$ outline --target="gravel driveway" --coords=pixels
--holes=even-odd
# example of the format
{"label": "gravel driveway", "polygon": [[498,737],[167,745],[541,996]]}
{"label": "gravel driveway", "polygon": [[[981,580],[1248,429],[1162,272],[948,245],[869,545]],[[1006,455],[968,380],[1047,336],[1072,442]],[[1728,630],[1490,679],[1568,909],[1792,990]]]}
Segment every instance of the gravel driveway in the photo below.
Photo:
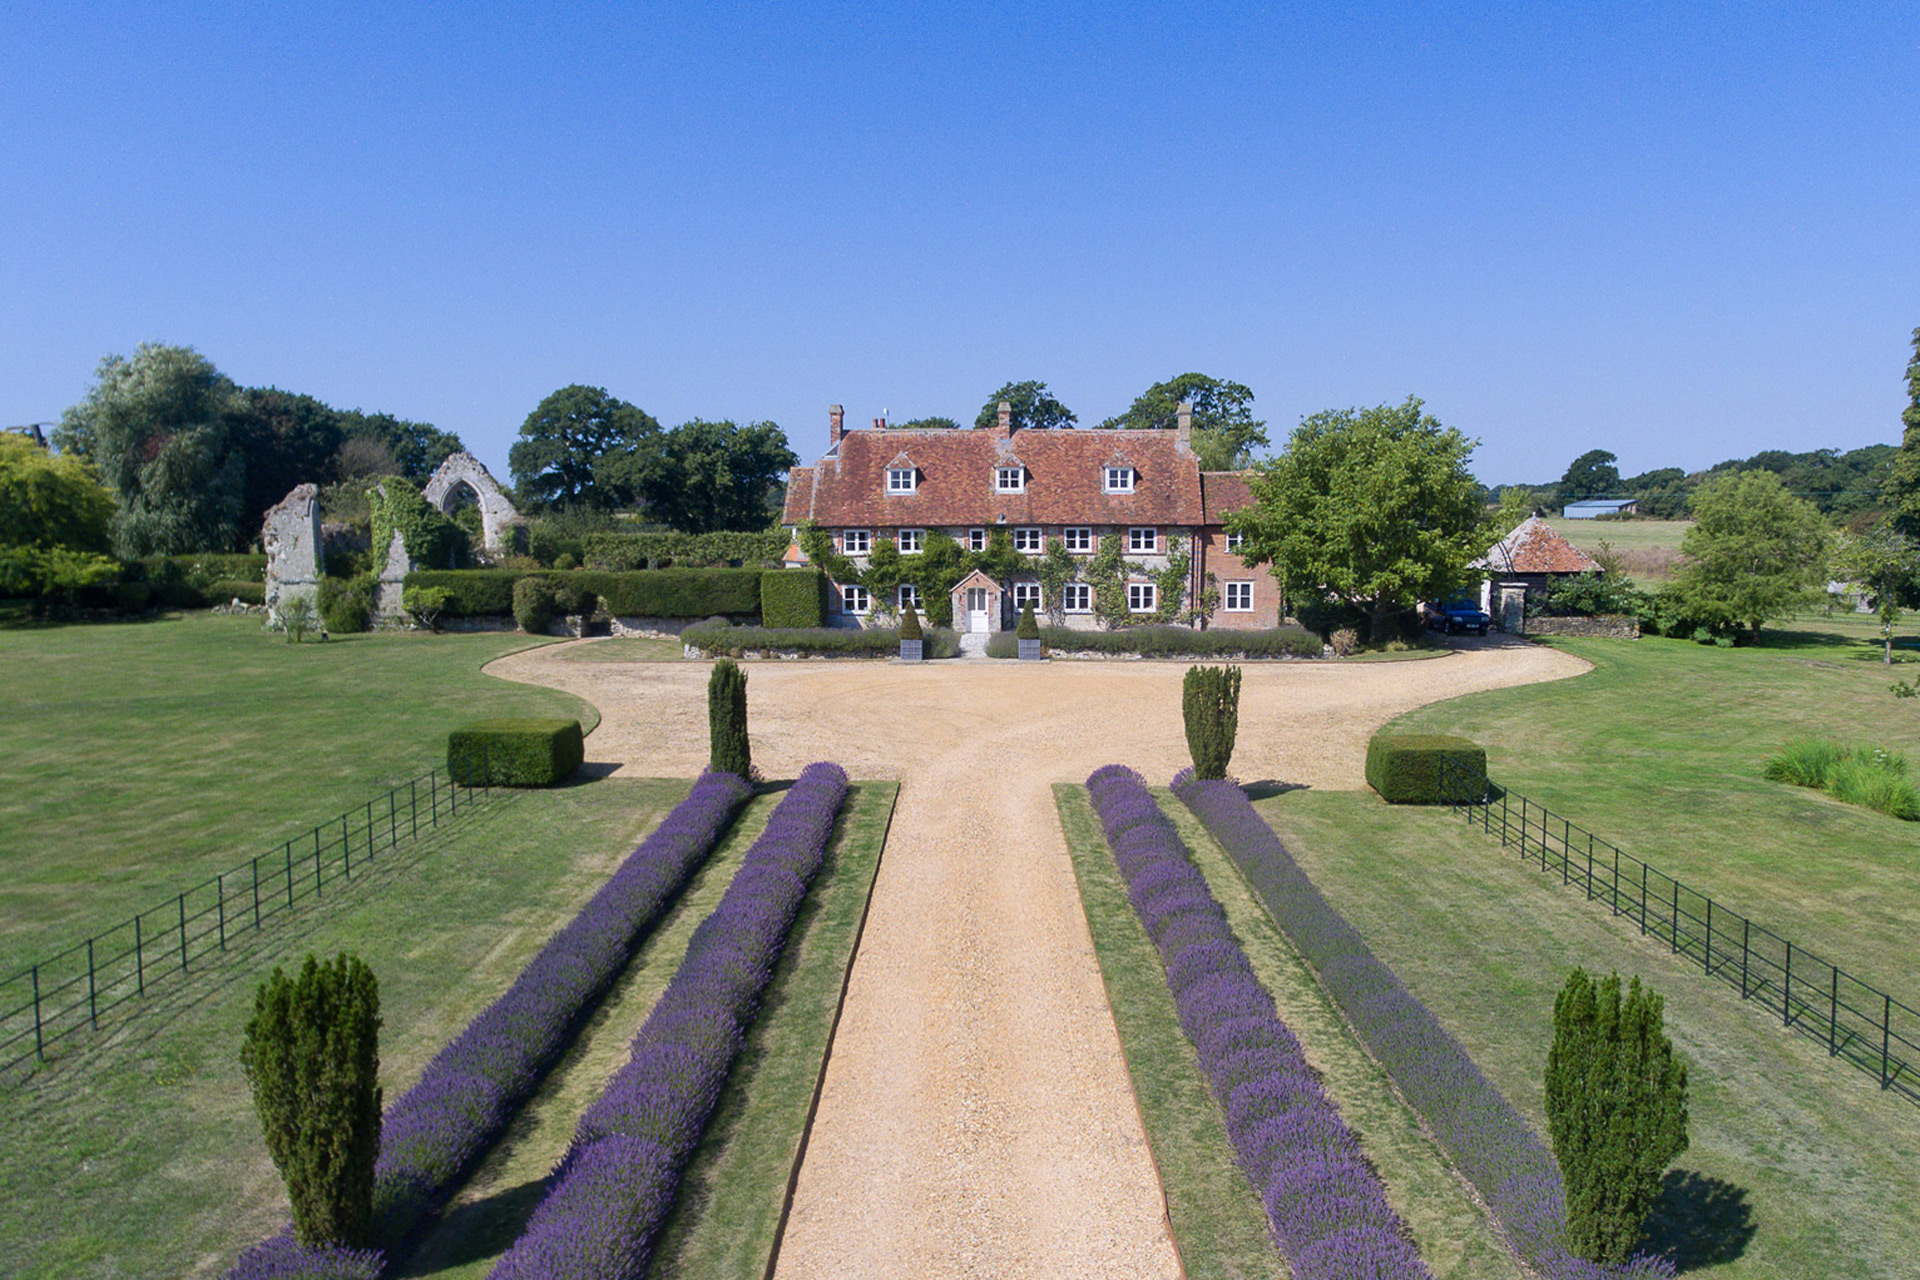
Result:
{"label": "gravel driveway", "polygon": [[[1178,662],[898,663],[749,662],[750,725],[755,762],[769,777],[791,776],[812,760],[835,759],[854,777],[897,777],[903,783],[779,1264],[783,1277],[1150,1277],[1179,1275],[1156,1173],[1138,1116],[1049,787],[1120,760],[1161,784],[1186,763]],[[1587,664],[1556,651],[1493,639],[1435,660],[1383,663],[1275,663],[1246,665],[1234,771],[1240,778],[1358,789],[1369,734],[1409,708],[1469,692],[1572,676]],[[594,703],[604,718],[588,742],[588,759],[643,775],[690,776],[706,764],[705,663],[570,662],[562,644],[511,655],[486,668],[497,676],[566,689]]]}

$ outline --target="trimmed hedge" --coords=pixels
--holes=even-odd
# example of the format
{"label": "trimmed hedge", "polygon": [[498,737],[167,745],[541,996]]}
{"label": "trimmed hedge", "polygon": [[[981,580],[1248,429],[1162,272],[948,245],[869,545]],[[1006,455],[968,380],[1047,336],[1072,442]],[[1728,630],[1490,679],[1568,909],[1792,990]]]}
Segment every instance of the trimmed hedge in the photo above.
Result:
{"label": "trimmed hedge", "polygon": [[584,760],[583,736],[578,720],[558,718],[506,718],[478,721],[449,734],[448,771],[456,783],[468,786],[490,785],[528,787],[551,787],[572,773]]}
{"label": "trimmed hedge", "polygon": [[531,576],[522,570],[422,570],[409,573],[404,580],[404,586],[445,588],[450,593],[442,615],[452,617],[507,616],[513,614],[513,586],[520,578]]}
{"label": "trimmed hedge", "polygon": [[[1374,735],[1369,742],[1365,773],[1368,784],[1390,804],[1429,804],[1475,802],[1485,797],[1487,781],[1485,749],[1467,739],[1456,736],[1381,732]],[[1447,783],[1443,793],[1443,768]]]}
{"label": "trimmed hedge", "polygon": [[[893,628],[809,628],[777,629],[749,626],[711,626],[703,624],[685,628],[680,637],[683,643],[699,649],[711,656],[741,657],[748,653],[781,650],[854,657],[898,657],[899,631]],[[958,634],[946,628],[923,628],[926,658],[952,658],[960,654]]]}
{"label": "trimmed hedge", "polygon": [[212,583],[204,593],[211,605],[227,604],[236,599],[246,604],[258,606],[265,604],[265,586],[263,582],[237,579],[221,579]]}
{"label": "trimmed hedge", "polygon": [[[1087,630],[1054,626],[1040,627],[1039,634],[1046,649],[1055,652],[1092,652],[1114,654],[1136,654],[1149,657],[1226,657],[1243,655],[1249,658],[1321,657],[1322,643],[1318,637],[1301,628],[1285,627],[1268,630],[1217,630],[1201,631],[1179,625],[1154,625],[1111,630]],[[996,646],[997,635],[989,640],[988,657],[1017,657],[1012,640]]]}
{"label": "trimmed hedge", "polygon": [[790,542],[784,530],[757,532],[716,532],[697,534],[669,531],[647,532],[609,532],[589,534],[579,539],[582,564],[593,570],[621,572],[673,566],[690,567],[758,566],[764,563],[778,564]]}
{"label": "trimmed hedge", "polygon": [[761,577],[760,608],[763,625],[770,628],[816,628],[826,624],[826,582],[824,574],[815,569],[792,570],[785,569],[764,572]]}
{"label": "trimmed hedge", "polygon": [[603,609],[610,615],[674,618],[703,618],[716,615],[752,616],[760,611],[760,569],[685,569],[620,573],[589,571],[460,570],[420,571],[407,575],[405,585],[442,587],[450,591],[445,616],[508,616],[514,612],[514,585],[527,576],[550,580],[565,612],[568,600],[582,601],[587,593],[597,596]]}

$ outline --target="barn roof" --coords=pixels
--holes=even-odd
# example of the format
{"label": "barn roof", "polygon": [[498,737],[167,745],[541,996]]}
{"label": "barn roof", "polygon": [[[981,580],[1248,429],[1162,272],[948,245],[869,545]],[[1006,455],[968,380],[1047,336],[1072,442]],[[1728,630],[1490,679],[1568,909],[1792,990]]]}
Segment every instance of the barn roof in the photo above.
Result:
{"label": "barn roof", "polygon": [[1506,574],[1573,574],[1599,571],[1599,565],[1585,553],[1576,548],[1542,519],[1536,516],[1529,518],[1491,548],[1486,555],[1473,562],[1470,567]]}

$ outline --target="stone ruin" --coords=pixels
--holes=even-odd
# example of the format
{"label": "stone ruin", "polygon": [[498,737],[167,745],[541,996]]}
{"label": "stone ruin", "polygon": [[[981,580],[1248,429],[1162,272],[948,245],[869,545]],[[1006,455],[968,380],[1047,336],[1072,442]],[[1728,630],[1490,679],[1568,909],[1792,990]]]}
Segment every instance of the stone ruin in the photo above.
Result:
{"label": "stone ruin", "polygon": [[[324,546],[315,484],[301,484],[266,514],[261,539],[268,558],[265,595],[271,627],[281,625],[279,605],[304,595],[311,603],[316,594],[324,562]],[[483,463],[467,452],[451,454],[432,474],[421,495],[436,508],[450,516],[464,495],[471,495],[481,514],[483,550],[492,554],[507,550],[512,529],[525,522]],[[385,551],[377,577],[374,607],[378,618],[403,617],[402,598],[404,579],[415,567],[397,531]]]}

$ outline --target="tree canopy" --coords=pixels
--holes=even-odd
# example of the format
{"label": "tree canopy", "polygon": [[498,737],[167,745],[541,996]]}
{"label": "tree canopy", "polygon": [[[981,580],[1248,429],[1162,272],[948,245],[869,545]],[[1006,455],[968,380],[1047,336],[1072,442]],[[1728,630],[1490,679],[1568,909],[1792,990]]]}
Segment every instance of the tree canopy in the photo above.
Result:
{"label": "tree canopy", "polygon": [[266,511],[285,498],[289,491],[301,483],[323,484],[334,478],[344,437],[337,412],[314,397],[272,388],[249,388],[236,391],[227,415],[230,447],[242,457],[245,465],[240,532],[244,540],[260,529]]}
{"label": "tree canopy", "polygon": [[645,502],[649,517],[688,533],[730,530],[747,531],[765,529],[775,514],[774,500],[782,475],[799,461],[780,426],[768,420],[745,424],[694,419],[671,430],[652,452],[609,461],[609,473],[615,485],[632,488]]}
{"label": "tree canopy", "polygon": [[1192,406],[1195,450],[1205,470],[1236,470],[1249,464],[1254,451],[1269,446],[1264,421],[1252,417],[1253,393],[1247,386],[1197,373],[1185,373],[1152,385],[1137,398],[1125,413],[1098,423],[1099,429],[1171,429],[1177,426],[1177,406],[1184,400]]}
{"label": "tree canopy", "polygon": [[1920,328],[1915,328],[1912,337],[1913,356],[1906,369],[1909,402],[1902,412],[1903,438],[1897,455],[1891,462],[1885,488],[1885,495],[1894,527],[1908,537],[1920,538]]}
{"label": "tree canopy", "polygon": [[1480,487],[1466,466],[1476,442],[1424,413],[1421,400],[1411,397],[1402,404],[1321,412],[1302,420],[1282,455],[1255,466],[1248,477],[1254,503],[1227,518],[1228,531],[1245,536],[1241,556],[1250,565],[1268,564],[1292,599],[1326,598],[1369,610],[1377,632],[1389,614],[1423,599],[1447,595],[1465,580],[1467,564],[1485,549],[1486,533]]}
{"label": "tree canopy", "polygon": [[143,343],[130,359],[111,354],[101,360],[85,400],[65,411],[54,440],[61,450],[94,461],[119,505],[115,523],[115,550],[124,557],[228,549],[239,539],[245,496],[245,458],[229,441],[228,418],[239,406],[238,388],[192,347]]}
{"label": "tree canopy", "polygon": [[0,596],[47,596],[109,582],[119,569],[109,556],[114,508],[112,497],[100,483],[90,463],[74,455],[53,455],[19,434],[0,434]]}
{"label": "tree canopy", "polygon": [[1714,477],[1696,489],[1691,503],[1695,521],[1682,540],[1683,562],[1667,590],[1687,611],[1710,627],[1746,626],[1756,639],[1764,622],[1785,617],[1816,600],[1824,573],[1829,537],[1827,525],[1814,505],[1790,494],[1775,473],[1758,469]]}
{"label": "tree canopy", "polygon": [[1557,491],[1557,503],[1563,507],[1568,503],[1590,498],[1620,497],[1621,477],[1616,465],[1617,457],[1611,452],[1600,449],[1593,449],[1581,455],[1571,463],[1561,479]]}
{"label": "tree canopy", "polygon": [[631,502],[633,494],[626,485],[633,475],[630,455],[650,456],[660,444],[661,427],[649,414],[599,388],[573,384],[549,394],[531,412],[520,428],[520,439],[509,450],[509,466],[521,503],[528,508],[550,510],[581,506],[609,509]]}
{"label": "tree canopy", "polygon": [[1078,420],[1077,415],[1052,396],[1043,381],[1008,382],[990,395],[976,417],[975,428],[990,429],[997,426],[998,403],[1007,401],[1011,408],[1011,427],[1016,430],[1071,428]]}
{"label": "tree canopy", "polygon": [[[387,413],[369,413],[356,409],[335,412],[343,438],[343,450],[357,441],[375,444],[385,449],[398,468],[396,473],[416,484],[424,484],[447,457],[466,448],[457,434],[439,429],[431,424],[406,420]],[[343,456],[339,469],[339,478],[350,478],[347,458]]]}
{"label": "tree canopy", "polygon": [[960,429],[960,423],[950,418],[933,416],[913,419],[897,423],[890,424],[890,429],[899,430],[922,430],[937,429],[956,430]]}

